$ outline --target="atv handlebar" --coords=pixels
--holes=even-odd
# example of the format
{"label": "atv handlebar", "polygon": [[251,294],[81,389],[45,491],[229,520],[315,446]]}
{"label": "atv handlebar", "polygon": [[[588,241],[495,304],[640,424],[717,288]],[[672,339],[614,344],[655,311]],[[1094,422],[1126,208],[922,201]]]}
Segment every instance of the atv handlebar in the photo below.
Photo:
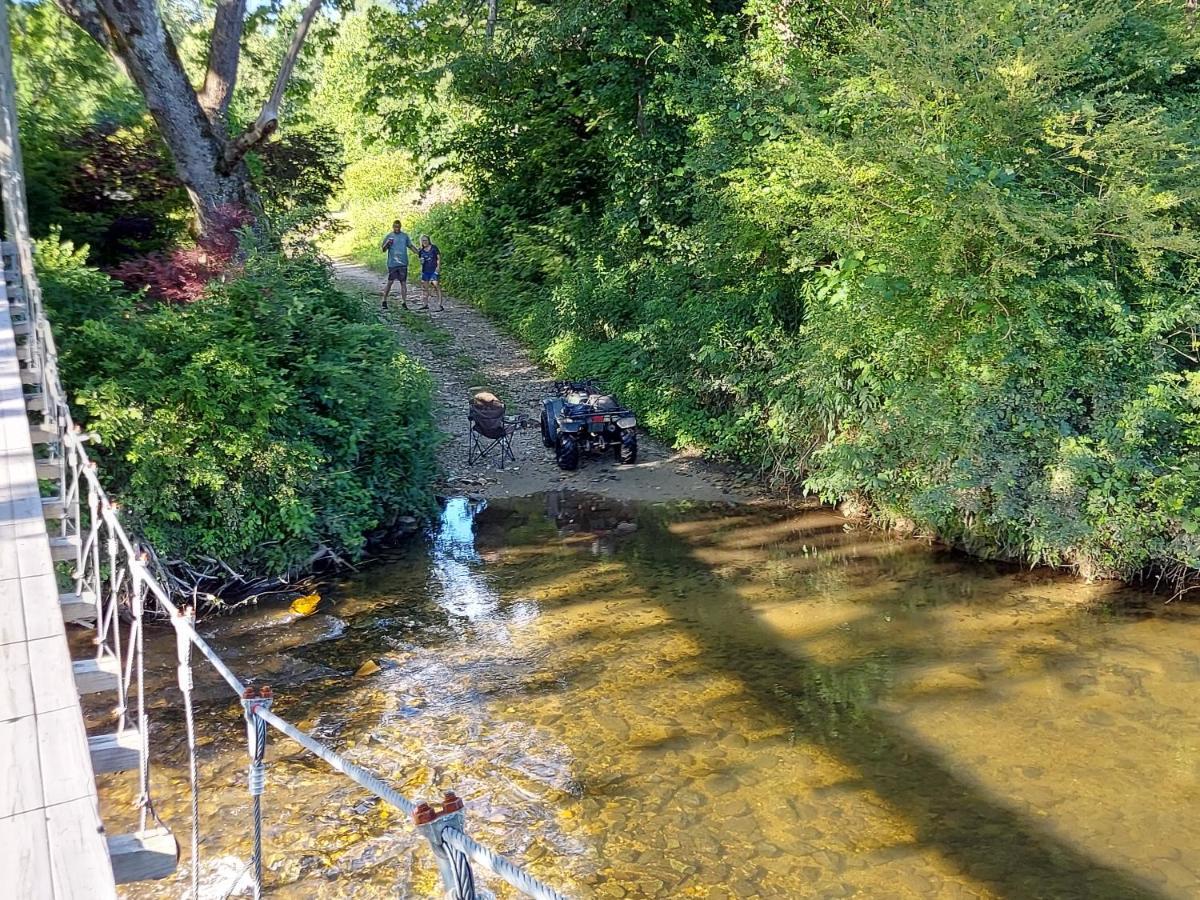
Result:
{"label": "atv handlebar", "polygon": [[559,380],[554,383],[556,393],[561,396],[568,392],[574,391],[578,391],[596,394],[603,393],[601,386],[594,380]]}

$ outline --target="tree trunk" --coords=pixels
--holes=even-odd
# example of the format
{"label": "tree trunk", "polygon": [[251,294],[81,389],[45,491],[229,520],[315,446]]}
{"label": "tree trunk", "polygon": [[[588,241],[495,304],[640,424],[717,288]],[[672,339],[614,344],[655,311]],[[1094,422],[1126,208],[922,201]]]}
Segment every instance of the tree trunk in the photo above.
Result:
{"label": "tree trunk", "polygon": [[113,51],[122,59],[130,76],[143,95],[161,134],[171,153],[177,175],[187,190],[196,211],[200,232],[204,233],[213,225],[215,211],[230,204],[247,208],[252,202],[248,170],[240,159],[229,165],[225,158],[226,141],[203,109],[185,71],[174,43],[164,26],[155,4],[129,0],[99,0],[97,6],[112,27],[107,30]]}
{"label": "tree trunk", "polygon": [[487,43],[490,45],[493,41],[498,15],[498,6],[499,0],[487,0],[487,12],[485,28],[485,35]]}

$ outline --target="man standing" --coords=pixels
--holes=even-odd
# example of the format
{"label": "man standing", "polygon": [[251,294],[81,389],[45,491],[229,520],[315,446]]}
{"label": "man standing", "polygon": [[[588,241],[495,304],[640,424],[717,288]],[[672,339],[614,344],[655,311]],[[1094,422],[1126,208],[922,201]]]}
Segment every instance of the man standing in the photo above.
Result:
{"label": "man standing", "polygon": [[399,280],[402,305],[407,310],[407,281],[409,252],[416,252],[417,248],[413,243],[407,233],[402,230],[402,222],[398,219],[393,222],[392,231],[386,235],[380,248],[387,253],[388,278],[382,297],[381,310],[388,310],[388,298],[393,282]]}

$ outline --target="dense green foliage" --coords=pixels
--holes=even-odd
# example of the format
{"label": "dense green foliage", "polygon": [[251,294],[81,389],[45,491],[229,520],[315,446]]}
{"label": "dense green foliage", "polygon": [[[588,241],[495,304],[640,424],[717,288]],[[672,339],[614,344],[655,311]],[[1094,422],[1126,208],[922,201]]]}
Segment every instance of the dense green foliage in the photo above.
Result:
{"label": "dense green foliage", "polygon": [[165,555],[182,558],[219,557],[248,572],[274,574],[302,566],[321,546],[351,557],[361,552],[369,535],[391,525],[399,515],[426,513],[435,467],[428,376],[399,352],[390,331],[372,322],[357,300],[334,288],[328,268],[308,257],[286,258],[272,251],[251,251],[237,277],[212,285],[206,297],[187,306],[142,306],[108,277],[84,266],[84,252],[52,239],[39,244],[38,260],[43,286],[63,352],[62,365],[82,422],[100,437],[99,451],[107,485],[126,507],[138,530]]}
{"label": "dense green foliage", "polygon": [[[673,440],[747,462],[831,499],[864,499],[887,520],[912,523],[985,553],[1127,575],[1155,569],[1177,576],[1200,565],[1200,381],[1196,275],[1200,37],[1183,2],[1100,0],[1071,4],[1010,0],[913,2],[585,3],[518,2],[491,43],[459,25],[449,5],[424,4],[408,23],[426,39],[391,51],[415,88],[445,77],[449,102],[471,110],[391,132],[396,145],[437,128],[440,150],[465,177],[470,200],[432,211],[421,224],[443,248],[448,285],[491,311],[564,373],[602,377],[644,411],[644,420]],[[412,64],[420,46],[431,46],[424,69]]]}
{"label": "dense green foliage", "polygon": [[[643,412],[642,420],[670,440],[743,462],[784,483],[874,509],[881,519],[939,534],[977,552],[1127,576],[1156,571],[1180,580],[1200,568],[1200,313],[1196,299],[1200,35],[1183,0],[1004,0],[864,3],[860,0],[631,0],[618,4],[524,0],[502,3],[495,36],[485,34],[482,6],[430,0],[397,6],[373,3],[323,25],[306,51],[289,104],[293,138],[253,163],[272,216],[295,223],[328,193],[345,229],[332,249],[379,264],[378,237],[399,214],[413,232],[430,231],[444,253],[447,288],[481,305],[562,373],[603,378]],[[46,104],[47,121],[103,124],[105,97],[128,98],[114,72],[94,79],[95,53],[31,12],[21,12],[40,55],[17,74],[34,84],[59,51],[81,102]],[[252,114],[287,39],[265,26],[247,34],[248,67],[233,107],[235,124]],[[185,59],[194,67],[208,13],[171,13]]]}

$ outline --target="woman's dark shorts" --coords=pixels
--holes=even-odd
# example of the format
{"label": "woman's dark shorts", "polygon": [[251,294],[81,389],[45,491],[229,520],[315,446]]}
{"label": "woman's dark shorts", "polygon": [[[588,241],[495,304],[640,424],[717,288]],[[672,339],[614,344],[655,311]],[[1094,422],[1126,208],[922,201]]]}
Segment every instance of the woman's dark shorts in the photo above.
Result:
{"label": "woman's dark shorts", "polygon": [[398,266],[390,266],[388,269],[388,277],[389,281],[393,281],[398,280],[403,281],[407,281],[408,267],[407,265],[400,265]]}

